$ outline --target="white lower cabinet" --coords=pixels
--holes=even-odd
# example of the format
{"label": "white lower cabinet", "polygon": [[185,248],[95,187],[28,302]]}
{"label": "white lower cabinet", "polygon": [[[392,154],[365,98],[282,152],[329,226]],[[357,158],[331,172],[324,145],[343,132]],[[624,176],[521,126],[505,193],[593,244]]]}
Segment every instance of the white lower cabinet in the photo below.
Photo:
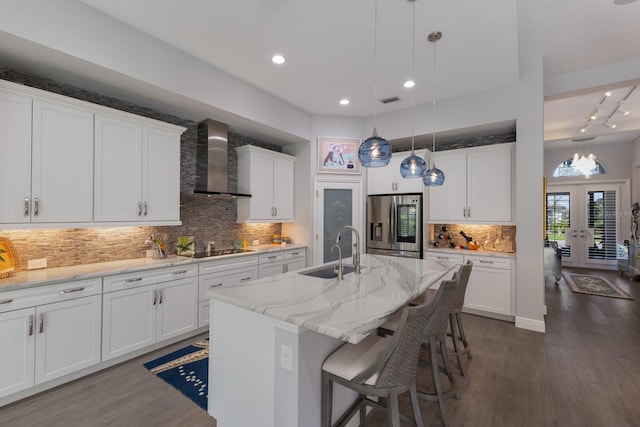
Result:
{"label": "white lower cabinet", "polygon": [[488,255],[472,255],[434,249],[424,252],[424,259],[447,260],[462,264],[470,260],[474,263],[465,296],[464,310],[476,314],[484,314],[503,319],[510,319],[514,314],[514,304],[513,300],[515,285],[513,278],[515,273],[515,259],[511,257],[504,257]]}
{"label": "white lower cabinet", "polygon": [[258,255],[251,255],[219,260],[213,260],[199,263],[199,308],[198,306],[199,317],[198,324],[200,327],[209,326],[210,316],[210,300],[207,294],[208,290],[233,286],[247,282],[258,278]]}
{"label": "white lower cabinet", "polygon": [[512,293],[512,270],[513,266],[512,259],[507,258],[488,257],[465,255],[465,263],[469,260],[473,261],[473,266],[466,293],[464,307],[468,309],[477,310],[507,316],[513,316]]}
{"label": "white lower cabinet", "polygon": [[3,344],[2,362],[0,366],[0,398],[100,363],[101,287],[100,279],[88,280],[0,293],[0,340]]}
{"label": "white lower cabinet", "polygon": [[304,268],[306,265],[306,253],[305,248],[280,251],[268,252],[260,255],[259,277],[262,278],[297,270]]}
{"label": "white lower cabinet", "polygon": [[198,289],[197,264],[184,267],[170,267],[145,272],[104,277],[103,310],[102,355],[103,361],[115,358],[156,343],[188,332],[197,328],[197,301]]}

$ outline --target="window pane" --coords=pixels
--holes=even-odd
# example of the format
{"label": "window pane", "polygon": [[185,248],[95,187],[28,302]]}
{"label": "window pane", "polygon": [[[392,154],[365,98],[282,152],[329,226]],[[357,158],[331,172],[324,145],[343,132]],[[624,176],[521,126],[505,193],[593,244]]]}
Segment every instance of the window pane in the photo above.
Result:
{"label": "window pane", "polygon": [[546,204],[546,226],[547,240],[558,242],[558,246],[561,248],[563,256],[570,256],[570,247],[566,245],[566,231],[571,228],[570,219],[570,194],[567,192],[559,193],[547,193]]}

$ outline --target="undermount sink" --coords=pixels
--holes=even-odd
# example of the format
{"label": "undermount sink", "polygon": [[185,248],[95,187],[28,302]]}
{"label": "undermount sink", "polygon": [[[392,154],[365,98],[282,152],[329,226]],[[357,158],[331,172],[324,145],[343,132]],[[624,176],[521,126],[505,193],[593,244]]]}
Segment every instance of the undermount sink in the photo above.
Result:
{"label": "undermount sink", "polygon": [[[337,278],[337,272],[338,264],[331,264],[333,265],[323,266],[315,269],[304,271],[299,272],[299,274],[318,278],[327,279]],[[354,266],[350,265],[343,265],[343,275],[351,273],[355,270]]]}

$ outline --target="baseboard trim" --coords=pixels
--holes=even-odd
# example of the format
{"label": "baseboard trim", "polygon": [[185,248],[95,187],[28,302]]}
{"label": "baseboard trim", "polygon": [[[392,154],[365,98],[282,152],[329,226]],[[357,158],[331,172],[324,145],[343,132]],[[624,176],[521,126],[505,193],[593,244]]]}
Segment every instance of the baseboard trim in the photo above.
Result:
{"label": "baseboard trim", "polygon": [[538,320],[520,317],[516,316],[515,321],[515,326],[519,328],[530,330],[537,332],[545,333],[546,329],[544,320]]}

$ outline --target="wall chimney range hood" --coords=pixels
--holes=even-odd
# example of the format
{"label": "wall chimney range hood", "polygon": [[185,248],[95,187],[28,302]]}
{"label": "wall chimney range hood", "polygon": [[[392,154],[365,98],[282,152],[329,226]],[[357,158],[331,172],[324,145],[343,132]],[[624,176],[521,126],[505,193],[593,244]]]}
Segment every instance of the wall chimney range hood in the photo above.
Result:
{"label": "wall chimney range hood", "polygon": [[228,128],[226,124],[209,119],[206,119],[198,124],[198,131],[196,167],[196,187],[192,194],[198,194],[205,195],[210,197],[230,199],[241,197],[251,197],[250,194],[236,193],[228,191]]}

